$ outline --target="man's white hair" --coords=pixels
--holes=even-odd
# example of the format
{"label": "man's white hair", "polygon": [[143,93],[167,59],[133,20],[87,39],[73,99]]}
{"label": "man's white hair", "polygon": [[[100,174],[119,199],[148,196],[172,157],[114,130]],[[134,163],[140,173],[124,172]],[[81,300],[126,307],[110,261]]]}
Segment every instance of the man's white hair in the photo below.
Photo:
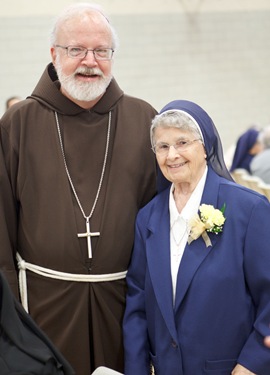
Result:
{"label": "man's white hair", "polygon": [[76,3],[78,4],[73,4],[64,9],[55,19],[52,29],[50,40],[51,46],[54,46],[57,42],[57,38],[58,32],[62,25],[67,21],[76,17],[82,16],[96,12],[100,13],[106,20],[112,35],[112,47],[114,50],[118,48],[119,42],[117,34],[113,26],[112,26],[108,17],[105,13],[103,9],[99,4],[91,3]]}

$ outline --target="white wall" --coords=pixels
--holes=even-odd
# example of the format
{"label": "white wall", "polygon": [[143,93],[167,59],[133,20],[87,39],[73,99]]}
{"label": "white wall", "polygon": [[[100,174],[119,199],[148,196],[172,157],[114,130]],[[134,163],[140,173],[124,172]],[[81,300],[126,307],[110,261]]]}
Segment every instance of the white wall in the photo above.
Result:
{"label": "white wall", "polygon": [[[97,3],[105,8],[109,14],[131,14],[160,13],[162,14],[172,12],[192,12],[196,11],[205,12],[240,11],[245,10],[252,11],[261,9],[262,11],[270,8],[269,0],[198,0],[113,0],[91,1]],[[0,16],[7,16],[14,17],[14,15],[19,16],[46,15],[54,15],[62,10],[68,4],[80,2],[84,0],[73,1],[61,0],[10,0],[1,2]]]}
{"label": "white wall", "polygon": [[[147,0],[105,0],[99,2],[111,16],[111,20],[118,32],[120,39],[120,47],[115,56],[115,76],[121,86],[127,93],[146,99],[158,109],[171,100],[181,98],[195,101],[206,109],[212,117],[220,132],[225,149],[252,123],[256,122],[264,125],[270,122],[269,104],[270,92],[270,71],[269,67],[270,55],[270,0],[225,0]],[[1,5],[0,20],[1,65],[0,74],[0,98],[1,112],[4,112],[4,103],[7,97],[16,94],[24,97],[31,93],[46,65],[50,60],[48,39],[53,16],[71,2],[63,1],[12,0]]]}

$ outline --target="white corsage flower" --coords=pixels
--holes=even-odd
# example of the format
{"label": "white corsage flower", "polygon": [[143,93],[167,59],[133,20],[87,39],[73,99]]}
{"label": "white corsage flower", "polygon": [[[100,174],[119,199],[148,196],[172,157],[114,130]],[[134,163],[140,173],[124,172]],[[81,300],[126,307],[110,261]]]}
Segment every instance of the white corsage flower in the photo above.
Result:
{"label": "white corsage flower", "polygon": [[220,210],[215,208],[211,205],[202,204],[199,208],[200,215],[196,214],[189,222],[189,226],[190,232],[188,240],[188,245],[194,240],[202,236],[204,240],[207,247],[212,245],[211,241],[207,233],[208,232],[217,234],[222,232],[224,223],[226,219],[225,219],[224,215],[225,207],[225,203]]}

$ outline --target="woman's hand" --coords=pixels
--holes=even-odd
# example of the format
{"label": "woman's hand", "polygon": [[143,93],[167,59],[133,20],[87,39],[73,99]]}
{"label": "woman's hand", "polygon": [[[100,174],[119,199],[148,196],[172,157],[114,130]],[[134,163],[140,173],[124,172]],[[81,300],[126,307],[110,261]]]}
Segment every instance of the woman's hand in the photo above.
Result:
{"label": "woman's hand", "polygon": [[256,374],[250,371],[241,365],[239,364],[238,363],[232,372],[231,375],[256,375]]}
{"label": "woman's hand", "polygon": [[265,345],[270,348],[270,336],[266,336],[264,342]]}

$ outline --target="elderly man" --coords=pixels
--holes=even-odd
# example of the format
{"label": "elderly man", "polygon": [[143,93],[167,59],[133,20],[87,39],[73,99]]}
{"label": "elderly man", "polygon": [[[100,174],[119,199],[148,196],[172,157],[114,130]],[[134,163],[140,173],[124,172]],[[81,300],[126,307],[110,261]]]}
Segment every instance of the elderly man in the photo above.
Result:
{"label": "elderly man", "polygon": [[77,375],[88,375],[99,366],[105,366],[123,373],[123,358],[121,325],[125,303],[126,282],[125,275],[130,259],[133,243],[133,230],[136,213],[154,196],[156,189],[156,165],[149,138],[150,123],[156,111],[145,101],[125,95],[112,76],[113,57],[117,42],[115,31],[101,10],[89,4],[76,4],[63,12],[57,19],[52,33],[51,46],[52,63],[48,65],[31,96],[6,112],[1,121],[0,174],[0,232],[1,254],[0,266],[12,287],[14,293],[18,293],[18,268],[22,303],[31,315],[71,364]]}

